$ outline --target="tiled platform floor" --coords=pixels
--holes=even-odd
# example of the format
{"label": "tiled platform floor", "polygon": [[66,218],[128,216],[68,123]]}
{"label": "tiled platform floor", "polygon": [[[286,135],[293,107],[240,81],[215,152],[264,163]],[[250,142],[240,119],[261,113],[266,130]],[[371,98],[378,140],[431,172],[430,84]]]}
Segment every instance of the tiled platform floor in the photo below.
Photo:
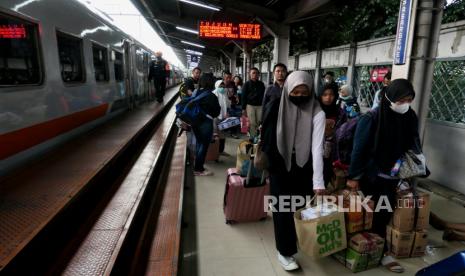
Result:
{"label": "tiled platform floor", "polygon": [[[271,214],[267,220],[259,222],[230,225],[225,224],[222,205],[227,168],[235,166],[235,157],[236,147],[240,141],[228,137],[226,150],[231,156],[220,158],[220,163],[207,163],[207,168],[215,172],[215,176],[207,177],[195,177],[195,183],[188,183],[189,189],[185,191],[184,219],[188,223],[188,227],[184,229],[183,243],[184,257],[181,273],[185,275],[222,275],[338,275],[353,275],[353,273],[344,267],[335,260],[329,257],[315,261],[299,253],[296,257],[301,265],[302,269],[292,273],[284,272],[277,260]],[[403,275],[413,275],[420,269],[451,255],[456,252],[465,250],[465,242],[448,242],[442,240],[442,232],[430,227],[430,237],[428,253],[423,257],[399,260],[406,270]],[[443,218],[451,221],[465,222],[465,208],[452,201],[433,193],[432,198],[432,210]],[[383,267],[357,273],[357,275],[395,275]]]}

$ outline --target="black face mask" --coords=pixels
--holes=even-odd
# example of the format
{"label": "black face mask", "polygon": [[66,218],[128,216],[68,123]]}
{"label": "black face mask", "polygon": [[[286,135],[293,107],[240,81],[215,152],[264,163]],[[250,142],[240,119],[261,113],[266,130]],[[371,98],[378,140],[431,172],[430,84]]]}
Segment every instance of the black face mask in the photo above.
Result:
{"label": "black face mask", "polygon": [[310,98],[310,96],[290,96],[289,94],[289,100],[294,104],[297,106],[300,106],[305,104],[309,102]]}

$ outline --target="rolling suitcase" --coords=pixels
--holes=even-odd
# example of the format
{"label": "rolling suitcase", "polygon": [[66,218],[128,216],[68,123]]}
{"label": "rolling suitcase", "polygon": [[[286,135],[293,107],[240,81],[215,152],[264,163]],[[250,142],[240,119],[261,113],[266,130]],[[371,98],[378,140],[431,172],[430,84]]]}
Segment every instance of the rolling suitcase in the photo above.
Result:
{"label": "rolling suitcase", "polygon": [[247,134],[249,130],[249,122],[248,117],[243,116],[240,118],[241,126],[241,133],[243,134]]}
{"label": "rolling suitcase", "polygon": [[461,251],[456,253],[453,255],[442,260],[427,267],[422,269],[415,274],[417,276],[424,276],[447,275],[465,275],[465,251]]}
{"label": "rolling suitcase", "polygon": [[219,162],[219,158],[220,154],[219,149],[220,147],[219,138],[215,136],[208,148],[208,149],[205,161],[212,161]]}
{"label": "rolling suitcase", "polygon": [[257,221],[266,219],[267,215],[265,208],[264,196],[269,194],[269,180],[260,179],[257,181],[251,181],[247,184],[247,178],[239,175],[236,168],[230,168],[227,172],[227,176],[224,197],[224,203],[223,207],[226,221],[227,224],[232,224],[239,222]]}

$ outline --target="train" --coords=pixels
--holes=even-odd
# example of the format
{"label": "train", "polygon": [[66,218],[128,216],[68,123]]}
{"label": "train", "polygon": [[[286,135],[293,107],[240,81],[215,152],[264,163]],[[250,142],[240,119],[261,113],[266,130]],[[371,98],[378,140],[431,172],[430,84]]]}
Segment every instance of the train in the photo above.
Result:
{"label": "train", "polygon": [[[15,168],[42,155],[42,154],[122,113],[132,109],[143,103],[154,99],[154,88],[148,79],[149,64],[154,52],[111,23],[111,18],[87,2],[75,0],[1,0],[0,5],[0,176],[4,176]],[[167,87],[179,84],[183,78],[183,71],[170,63],[170,74]]]}

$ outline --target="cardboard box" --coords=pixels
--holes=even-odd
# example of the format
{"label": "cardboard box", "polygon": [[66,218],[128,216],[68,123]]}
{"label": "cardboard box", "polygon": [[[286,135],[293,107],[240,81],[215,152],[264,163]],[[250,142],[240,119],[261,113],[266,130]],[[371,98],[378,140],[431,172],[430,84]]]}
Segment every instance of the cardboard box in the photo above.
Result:
{"label": "cardboard box", "polygon": [[[407,194],[399,195],[397,199],[396,206],[393,216],[392,223],[395,228],[401,232],[407,232],[415,230],[420,230],[427,229],[429,225],[430,203],[430,199],[429,194],[425,193],[418,193],[418,197],[414,198],[412,192]],[[417,211],[416,227],[414,227],[415,221],[415,214]]]}
{"label": "cardboard box", "polygon": [[388,246],[388,250],[391,252],[394,257],[401,258],[409,258],[411,250],[413,244],[414,232],[401,232],[391,226],[393,225],[387,225],[386,241]]}
{"label": "cardboard box", "polygon": [[393,225],[388,225],[386,232],[386,241],[388,246],[388,250],[397,258],[419,257],[425,255],[426,246],[428,243],[428,231],[424,230],[405,232],[401,232],[391,226]]}
{"label": "cardboard box", "polygon": [[415,232],[414,242],[413,244],[412,251],[410,256],[413,257],[419,257],[424,255],[426,250],[426,247],[428,243],[428,235],[427,230],[422,230]]}
{"label": "cardboard box", "polygon": [[386,242],[387,242],[389,251],[393,254],[394,257],[400,258],[417,257],[425,255],[426,246],[428,242],[428,235],[427,230],[423,230],[407,232],[401,232],[390,225],[387,227],[387,231]]}
{"label": "cardboard box", "polygon": [[359,272],[367,270],[373,268],[378,267],[380,260],[382,256],[382,250],[379,252],[373,252],[373,254],[364,253],[360,253],[351,248],[348,248],[344,250],[333,254],[334,258],[337,260],[353,272]]}
{"label": "cardboard box", "polygon": [[[373,216],[373,212],[370,212],[367,212],[363,207],[360,212],[353,211],[345,212],[345,216],[346,228],[347,233],[354,233],[363,231],[370,230],[372,226]],[[352,192],[348,190],[343,190],[338,194],[343,196],[343,207],[346,208],[353,209],[355,205],[351,206],[350,200],[355,200],[355,196],[360,196],[356,193]],[[367,204],[372,211],[374,211],[375,205],[374,207],[374,203],[371,199]],[[363,200],[361,197],[359,201]]]}
{"label": "cardboard box", "polygon": [[384,239],[379,236],[379,235],[372,233],[367,232],[363,232],[355,235],[351,237],[349,243],[349,247],[353,249],[358,252],[364,253],[366,252],[381,251],[382,253],[384,246]]}
{"label": "cardboard box", "polygon": [[377,235],[372,233],[364,232],[355,235],[350,238],[349,244],[349,248],[334,254],[333,256],[353,272],[358,272],[373,268],[378,266],[383,254],[384,248],[384,239]]}

